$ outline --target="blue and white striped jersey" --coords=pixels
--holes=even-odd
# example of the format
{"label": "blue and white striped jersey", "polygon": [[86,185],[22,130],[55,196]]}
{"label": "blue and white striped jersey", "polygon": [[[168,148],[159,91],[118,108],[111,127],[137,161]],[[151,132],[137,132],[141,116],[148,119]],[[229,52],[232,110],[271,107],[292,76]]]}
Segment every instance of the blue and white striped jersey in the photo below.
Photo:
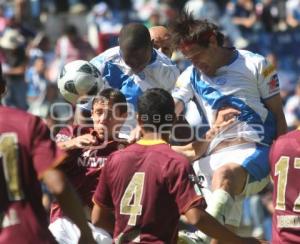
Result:
{"label": "blue and white striped jersey", "polygon": [[90,61],[94,66],[98,68],[106,84],[106,86],[118,89],[124,94],[129,105],[128,108],[128,115],[127,120],[121,130],[122,137],[126,137],[136,125],[136,117],[134,112],[136,109],[138,97],[146,90],[152,88],[161,88],[170,92],[174,89],[176,81],[180,74],[179,69],[172,62],[169,58],[153,48],[151,62],[145,67],[143,71],[137,74],[133,73],[131,69],[124,61],[121,55],[119,47],[114,47],[97,56]]}
{"label": "blue and white striped jersey", "polygon": [[119,47],[114,47],[95,57],[90,62],[98,68],[104,80],[107,82],[108,86],[119,89],[125,95],[128,102],[136,106],[138,96],[139,96],[146,90],[150,88],[161,88],[170,91],[174,88],[177,79],[180,73],[176,66],[170,59],[160,52],[154,49],[153,49],[151,61],[141,73],[134,74],[129,66],[124,61],[121,56]]}
{"label": "blue and white striped jersey", "polygon": [[211,147],[215,146],[220,142],[226,139],[238,137],[242,137],[248,140],[263,143],[270,144],[275,137],[276,129],[276,123],[271,114],[264,105],[263,100],[270,98],[279,93],[279,81],[274,67],[262,56],[248,51],[240,50],[235,50],[235,58],[231,63],[218,69],[214,77],[209,77],[203,74],[197,69],[193,65],[189,67],[181,74],[176,83],[176,86],[173,92],[173,97],[183,101],[185,105],[195,95],[202,109],[208,123],[211,127],[215,119],[217,110],[223,107],[231,107],[239,109],[241,113],[238,117],[237,121],[228,129],[224,131],[211,143]]}

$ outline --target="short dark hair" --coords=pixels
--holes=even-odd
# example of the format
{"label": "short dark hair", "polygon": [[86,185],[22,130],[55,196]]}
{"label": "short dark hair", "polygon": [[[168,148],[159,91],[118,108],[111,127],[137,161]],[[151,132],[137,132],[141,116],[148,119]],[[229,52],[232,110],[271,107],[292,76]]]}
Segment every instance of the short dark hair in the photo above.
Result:
{"label": "short dark hair", "polygon": [[100,102],[104,102],[102,101],[106,100],[113,105],[118,104],[118,108],[121,114],[123,114],[127,112],[127,103],[126,98],[122,92],[121,92],[117,89],[109,88],[107,88],[103,90],[93,99],[92,106],[93,109],[95,103]]}
{"label": "short dark hair", "polygon": [[139,49],[143,48],[147,48],[151,46],[151,39],[149,31],[143,24],[137,23],[132,23],[125,25],[121,30],[119,36],[119,44],[121,48],[121,49],[125,48],[130,51]]}
{"label": "short dark hair", "polygon": [[174,101],[170,93],[160,88],[153,88],[149,89],[138,98],[137,112],[140,120],[143,124],[143,129],[146,131],[153,131],[153,129],[159,132],[160,127],[164,125],[164,131],[170,130],[172,125],[175,120],[176,115],[175,114],[175,106]]}
{"label": "short dark hair", "polygon": [[67,25],[64,29],[64,34],[69,35],[74,35],[74,36],[78,35],[78,30],[76,26],[74,25]]}
{"label": "short dark hair", "polygon": [[186,42],[192,42],[204,47],[208,47],[209,42],[209,38],[213,35],[215,35],[219,46],[223,46],[224,42],[224,36],[219,30],[218,26],[212,23],[205,19],[202,20],[194,19],[191,13],[186,12],[182,12],[178,18],[169,24],[169,28],[171,36],[171,41],[173,45],[177,48],[181,43]]}

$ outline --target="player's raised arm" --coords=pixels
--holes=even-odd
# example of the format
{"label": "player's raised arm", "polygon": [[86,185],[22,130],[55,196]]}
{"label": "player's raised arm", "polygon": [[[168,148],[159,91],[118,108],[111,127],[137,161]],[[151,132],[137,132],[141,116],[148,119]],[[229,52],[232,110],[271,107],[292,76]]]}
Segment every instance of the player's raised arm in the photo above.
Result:
{"label": "player's raised arm", "polygon": [[283,114],[282,101],[280,94],[278,94],[264,101],[265,106],[272,112],[275,117],[276,121],[277,137],[286,133],[287,131],[287,125],[284,113]]}
{"label": "player's raised arm", "polygon": [[65,160],[68,160],[62,152],[62,151],[58,149],[53,141],[49,137],[50,133],[48,127],[38,118],[33,118],[29,123],[29,127],[33,128],[32,139],[32,161],[40,179],[43,180],[50,191],[57,199],[64,213],[77,225],[81,232],[80,243],[95,243],[90,229],[88,226],[81,203],[74,190],[69,183],[63,172],[62,172],[54,167],[64,163]]}
{"label": "player's raised arm", "polygon": [[96,140],[94,136],[90,134],[86,134],[76,137],[73,138],[69,140],[58,142],[57,141],[57,146],[62,149],[65,150],[70,150],[78,148],[83,148],[89,146],[91,146],[96,143]]}
{"label": "player's raised arm", "polygon": [[240,112],[237,110],[233,108],[223,108],[218,111],[217,116],[215,123],[212,128],[208,131],[202,141],[195,141],[186,145],[182,146],[172,146],[173,150],[184,155],[191,161],[193,161],[201,157],[207,151],[209,144],[214,137],[221,131],[225,129],[231,124],[235,121],[235,116],[237,116]]}

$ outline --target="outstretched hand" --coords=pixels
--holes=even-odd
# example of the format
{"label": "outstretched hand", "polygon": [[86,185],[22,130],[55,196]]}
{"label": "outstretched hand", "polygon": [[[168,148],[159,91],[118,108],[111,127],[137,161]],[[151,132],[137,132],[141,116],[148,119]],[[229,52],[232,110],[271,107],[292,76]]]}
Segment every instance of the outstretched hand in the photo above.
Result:
{"label": "outstretched hand", "polygon": [[225,120],[221,122],[217,123],[219,124],[214,124],[212,128],[206,132],[205,137],[206,140],[209,141],[210,141],[217,135],[231,124],[235,122],[236,121],[236,117],[232,117],[231,119]]}
{"label": "outstretched hand", "polygon": [[214,121],[214,126],[221,126],[224,122],[232,120],[232,119],[237,117],[241,112],[238,110],[231,107],[224,107],[220,109],[219,109],[217,113],[215,123]]}

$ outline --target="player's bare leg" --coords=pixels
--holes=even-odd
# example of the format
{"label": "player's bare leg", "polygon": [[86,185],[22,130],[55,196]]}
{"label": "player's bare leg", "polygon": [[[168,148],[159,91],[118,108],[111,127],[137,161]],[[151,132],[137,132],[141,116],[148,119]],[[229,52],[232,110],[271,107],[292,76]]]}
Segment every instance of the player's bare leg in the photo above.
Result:
{"label": "player's bare leg", "polygon": [[[219,168],[214,172],[212,180],[212,199],[210,203],[207,208],[207,212],[208,212],[222,223],[225,224],[225,216],[226,212],[230,210],[234,202],[234,196],[239,195],[243,190],[246,183],[247,177],[247,173],[245,169],[239,165],[235,163],[229,163]],[[226,225],[229,230],[235,231],[235,227],[230,225]],[[212,240],[211,243],[221,243],[214,240]]]}

